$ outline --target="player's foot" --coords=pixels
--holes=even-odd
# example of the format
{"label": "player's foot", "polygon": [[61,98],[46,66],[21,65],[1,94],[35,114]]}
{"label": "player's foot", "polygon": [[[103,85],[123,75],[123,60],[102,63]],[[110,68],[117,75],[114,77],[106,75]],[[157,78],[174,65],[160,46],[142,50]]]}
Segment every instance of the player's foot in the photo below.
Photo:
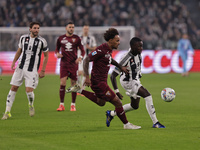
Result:
{"label": "player's foot", "polygon": [[83,96],[85,96],[79,93],[77,93],[77,95]]}
{"label": "player's foot", "polygon": [[62,105],[59,105],[59,108],[57,108],[57,111],[64,111],[65,109],[66,108]]}
{"label": "player's foot", "polygon": [[154,124],[153,123],[153,128],[167,128],[165,126],[158,122]]}
{"label": "player's foot", "polygon": [[35,114],[35,110],[33,105],[29,105],[29,114],[32,118]]}
{"label": "player's foot", "polygon": [[70,111],[76,111],[76,109],[74,105],[71,105]]}
{"label": "player's foot", "polygon": [[2,120],[6,120],[11,117],[11,113],[9,112],[5,112],[2,118],[0,119]]}
{"label": "player's foot", "polygon": [[108,110],[106,112],[106,126],[109,127],[110,125],[111,120],[115,117],[111,116],[111,112],[112,111]]}
{"label": "player's foot", "polygon": [[140,126],[134,125],[130,123],[128,123],[124,125],[124,129],[140,129],[142,127]]}
{"label": "player's foot", "polygon": [[74,84],[76,85],[69,87],[70,88],[66,89],[66,93],[77,92],[81,89],[79,85],[78,84]]}

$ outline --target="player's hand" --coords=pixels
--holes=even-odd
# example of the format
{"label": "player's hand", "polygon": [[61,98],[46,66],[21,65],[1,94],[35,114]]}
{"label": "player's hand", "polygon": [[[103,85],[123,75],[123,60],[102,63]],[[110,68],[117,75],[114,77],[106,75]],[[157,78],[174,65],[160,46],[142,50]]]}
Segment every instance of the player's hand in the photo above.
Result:
{"label": "player's hand", "polygon": [[82,57],[78,57],[80,58],[77,58],[75,62],[76,64],[81,63],[82,59]]}
{"label": "player's hand", "polygon": [[15,65],[14,61],[11,65],[11,69],[14,70],[15,70]]}
{"label": "player's hand", "polygon": [[40,71],[39,76],[39,78],[41,78],[45,77],[45,72],[44,71]]}
{"label": "player's hand", "polygon": [[56,57],[58,58],[62,58],[64,56],[62,54],[58,53],[56,53]]}
{"label": "player's hand", "polygon": [[120,92],[117,92],[116,94],[122,101],[123,99],[123,97]]}
{"label": "player's hand", "polygon": [[128,67],[126,66],[122,66],[121,69],[121,71],[125,73],[126,74],[130,73],[129,72]]}
{"label": "player's hand", "polygon": [[87,86],[89,86],[87,87],[91,86],[91,82],[89,77],[86,77],[84,84],[82,85]]}

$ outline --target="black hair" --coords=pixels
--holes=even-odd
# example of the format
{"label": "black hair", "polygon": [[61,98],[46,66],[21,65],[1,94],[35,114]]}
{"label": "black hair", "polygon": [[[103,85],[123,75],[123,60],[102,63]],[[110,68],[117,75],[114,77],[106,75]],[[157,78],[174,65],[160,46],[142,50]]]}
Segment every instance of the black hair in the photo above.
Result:
{"label": "black hair", "polygon": [[29,25],[30,28],[34,27],[32,26],[36,24],[40,26],[40,23],[38,22],[31,22]]}
{"label": "black hair", "polygon": [[70,24],[75,24],[71,21],[69,21],[66,25],[66,26]]}
{"label": "black hair", "polygon": [[136,42],[141,42],[142,40],[141,39],[137,37],[133,37],[130,41],[130,46],[134,45]]}
{"label": "black hair", "polygon": [[112,39],[117,35],[119,35],[119,33],[117,29],[113,28],[109,28],[104,34],[104,38],[106,41],[110,41],[108,40]]}

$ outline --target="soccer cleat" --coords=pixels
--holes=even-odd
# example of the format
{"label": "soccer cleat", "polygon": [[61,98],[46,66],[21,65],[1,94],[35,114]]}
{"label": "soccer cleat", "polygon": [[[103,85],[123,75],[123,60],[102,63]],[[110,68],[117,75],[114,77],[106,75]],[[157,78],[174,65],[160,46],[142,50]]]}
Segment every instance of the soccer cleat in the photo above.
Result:
{"label": "soccer cleat", "polygon": [[112,111],[108,110],[106,112],[106,126],[109,127],[110,125],[111,120],[115,117],[111,116],[111,112]]}
{"label": "soccer cleat", "polygon": [[59,105],[59,108],[57,108],[57,111],[64,111],[65,109],[66,108],[62,105]]}
{"label": "soccer cleat", "polygon": [[70,88],[66,89],[66,93],[77,92],[82,88],[77,84],[74,84],[76,85],[69,87]]}
{"label": "soccer cleat", "polygon": [[35,114],[35,110],[33,105],[31,105],[33,106],[29,105],[29,114],[32,118]]}
{"label": "soccer cleat", "polygon": [[11,117],[11,113],[9,112],[5,112],[1,120],[6,120]]}
{"label": "soccer cleat", "polygon": [[74,105],[71,105],[70,111],[76,111],[76,109]]}
{"label": "soccer cleat", "polygon": [[140,129],[142,127],[140,126],[134,125],[128,122],[128,123],[124,125],[124,129]]}
{"label": "soccer cleat", "polygon": [[165,126],[158,122],[154,124],[153,123],[153,128],[167,128]]}

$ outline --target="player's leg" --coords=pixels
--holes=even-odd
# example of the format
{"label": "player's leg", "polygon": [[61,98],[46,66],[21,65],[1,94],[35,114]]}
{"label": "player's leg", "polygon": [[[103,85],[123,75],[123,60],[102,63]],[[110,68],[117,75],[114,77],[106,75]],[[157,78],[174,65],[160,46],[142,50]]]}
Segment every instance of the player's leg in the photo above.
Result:
{"label": "player's leg", "polygon": [[[76,92],[72,92],[71,94],[72,96],[72,100],[71,104],[70,111],[76,111],[76,107],[75,106],[77,93]],[[71,87],[75,85],[76,84],[76,80],[71,79]]]}
{"label": "player's leg", "polygon": [[26,92],[29,104],[29,114],[31,117],[35,115],[34,103],[35,97],[33,90],[34,90],[34,89],[30,87],[26,87]]}
{"label": "player's leg", "polygon": [[24,76],[25,82],[26,92],[28,100],[29,110],[29,114],[31,117],[35,115],[34,103],[35,97],[34,92],[34,88],[35,90],[37,86],[39,81],[38,76],[38,72],[34,72],[24,71]]}
{"label": "player's leg", "polygon": [[126,115],[121,102],[119,98],[117,97],[119,96],[115,96],[114,99],[113,99],[109,102],[111,103],[115,106],[115,110],[117,115],[121,121],[122,121],[124,125],[124,129],[140,129],[141,127],[142,126],[137,126],[130,123],[128,121],[126,117]]}
{"label": "player's leg", "polygon": [[65,110],[64,103],[65,93],[66,81],[68,77],[69,76],[65,76],[65,77],[60,78],[60,87],[59,92],[60,100],[60,104],[58,108],[57,107],[57,111],[64,111]]}
{"label": "player's leg", "polygon": [[10,114],[12,106],[15,99],[16,93],[17,92],[19,87],[22,85],[23,81],[23,70],[18,68],[16,68],[11,80],[10,85],[11,83],[11,88],[8,94],[6,104],[6,108],[5,113],[2,118],[2,120],[5,120],[9,118],[10,116],[11,118],[11,112]]}
{"label": "player's leg", "polygon": [[5,113],[4,114],[2,118],[2,120],[5,120],[11,117],[11,112],[10,114],[12,106],[15,99],[16,93],[19,87],[19,86],[12,85],[10,90],[7,96],[6,107]]}
{"label": "player's leg", "polygon": [[153,104],[153,100],[151,95],[148,91],[147,89],[142,86],[139,88],[139,89],[137,94],[145,99],[146,107],[148,113],[153,123],[153,127],[160,128],[165,128],[165,126],[159,123],[157,118],[156,115],[155,108]]}

